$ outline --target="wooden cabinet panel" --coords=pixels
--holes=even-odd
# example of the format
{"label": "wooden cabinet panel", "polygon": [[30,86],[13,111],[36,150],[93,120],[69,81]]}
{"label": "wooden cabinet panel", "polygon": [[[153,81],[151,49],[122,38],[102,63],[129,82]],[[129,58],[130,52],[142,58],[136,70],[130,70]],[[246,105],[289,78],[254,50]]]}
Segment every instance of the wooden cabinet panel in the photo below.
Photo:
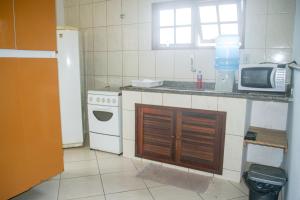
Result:
{"label": "wooden cabinet panel", "polygon": [[63,171],[63,155],[61,139],[60,118],[59,109],[57,64],[55,59],[46,59],[0,58],[0,87],[1,91],[0,106],[1,110],[0,121],[1,136],[0,145],[1,168],[0,173],[0,199],[7,199],[27,190],[33,186]]}
{"label": "wooden cabinet panel", "polygon": [[[174,113],[171,109],[158,108],[154,108],[141,105],[137,105],[136,109],[137,127],[138,133],[136,137],[138,141],[137,144],[138,144],[136,154],[142,156],[158,160],[174,161],[175,134],[174,130],[175,126]],[[144,134],[138,134],[142,132]]]}
{"label": "wooden cabinet panel", "polygon": [[169,107],[144,105],[140,104],[136,104],[136,123],[137,127],[136,132],[136,156],[164,162],[186,167],[205,171],[220,174],[222,174],[223,164],[224,145],[225,131],[226,113],[222,112],[201,110]]}
{"label": "wooden cabinet panel", "polygon": [[11,49],[15,48],[15,40],[14,35],[15,37],[14,26],[14,17],[13,0],[0,0],[0,49]]}
{"label": "wooden cabinet panel", "polygon": [[225,113],[220,112],[199,110],[184,109],[180,109],[177,113],[177,139],[176,146],[177,144],[176,159],[177,162],[189,167],[197,169],[201,169],[215,173],[222,173],[223,160],[224,148],[224,138]]}
{"label": "wooden cabinet panel", "polygon": [[43,50],[56,51],[56,27],[55,4],[55,0],[14,0],[15,19],[16,39],[16,48],[24,50]]}

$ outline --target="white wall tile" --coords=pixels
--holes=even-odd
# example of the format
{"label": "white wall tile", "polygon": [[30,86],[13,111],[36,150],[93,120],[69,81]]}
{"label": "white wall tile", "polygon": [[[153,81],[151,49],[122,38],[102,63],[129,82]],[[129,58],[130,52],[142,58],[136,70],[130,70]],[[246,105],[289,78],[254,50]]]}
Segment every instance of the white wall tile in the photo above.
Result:
{"label": "white wall tile", "polygon": [[138,25],[136,24],[132,25],[123,25],[123,49],[126,50],[138,50]]}
{"label": "white wall tile", "polygon": [[85,28],[92,27],[93,25],[93,4],[83,4],[85,5],[80,5],[80,26],[81,28]]}
{"label": "white wall tile", "polygon": [[95,75],[102,75],[107,76],[108,74],[108,63],[107,52],[94,52],[94,65]]}
{"label": "white wall tile", "polygon": [[107,28],[105,27],[99,27],[94,29],[94,50],[97,51],[107,51]]}
{"label": "white wall tile", "polygon": [[244,136],[246,131],[246,120],[247,104],[247,100],[245,99],[235,98],[231,98],[219,97],[218,100],[218,111],[223,111],[227,113],[226,118],[226,134],[236,135],[240,136]]}
{"label": "white wall tile", "polygon": [[151,6],[152,0],[139,0],[139,8],[138,13],[139,21],[140,23],[149,22],[151,21],[152,8]]}
{"label": "white wall tile", "polygon": [[280,63],[286,63],[291,61],[292,57],[292,49],[285,49],[280,48],[276,49],[267,49],[266,52],[266,61]]}
{"label": "white wall tile", "polygon": [[174,68],[174,55],[173,51],[157,51],[156,54],[156,77],[164,77],[173,78]]}
{"label": "white wall tile", "polygon": [[266,54],[265,49],[242,49],[244,50],[240,50],[240,63],[243,64],[253,64],[262,62],[266,61]]}
{"label": "white wall tile", "polygon": [[218,104],[218,97],[204,96],[202,96],[192,95],[192,108],[196,109],[211,110],[217,110]]}
{"label": "white wall tile", "polygon": [[272,102],[257,101],[253,101],[252,103],[251,120],[251,126],[260,127],[265,128],[282,130],[286,130],[287,126],[288,108],[288,103]]}
{"label": "white wall tile", "polygon": [[92,76],[88,75],[87,77],[86,75],[86,87],[88,90],[96,88],[95,87],[95,81],[94,76]]}
{"label": "white wall tile", "polygon": [[265,48],[266,35],[267,15],[263,14],[259,14],[247,13],[247,21],[245,29],[245,48]]}
{"label": "white wall tile", "polygon": [[139,76],[142,77],[155,77],[155,53],[152,51],[140,51],[139,56]]}
{"label": "white wall tile", "polygon": [[108,50],[111,51],[115,51],[122,50],[122,30],[121,26],[109,26],[107,29],[108,46]]}
{"label": "white wall tile", "polygon": [[268,0],[248,0],[250,1],[246,1],[246,11],[247,13],[256,14],[266,14],[267,12],[268,4]]}
{"label": "white wall tile", "polygon": [[194,57],[194,52],[192,51],[175,51],[174,60],[174,78],[187,79],[193,79],[193,77],[194,73],[191,70],[191,57]]}
{"label": "white wall tile", "polygon": [[227,170],[228,169],[223,169],[223,174],[221,175],[214,174],[214,177],[217,178],[228,180],[232,181],[236,183],[240,183],[242,174],[240,173],[242,172]]}
{"label": "white wall tile", "polygon": [[215,50],[213,49],[198,49],[200,50],[196,50],[194,54],[195,54],[194,64],[196,69],[200,69],[202,72],[203,76],[203,80],[215,80],[215,69],[214,65],[215,55]]}
{"label": "white wall tile", "polygon": [[135,156],[135,142],[131,140],[124,139],[123,142],[123,156],[127,158],[134,158]]}
{"label": "white wall tile", "polygon": [[121,87],[122,85],[122,76],[108,76],[108,81],[107,79],[108,83],[108,86],[113,87]]}
{"label": "white wall tile", "polygon": [[122,76],[123,71],[122,62],[122,52],[109,52],[108,55],[108,75],[111,76]]}
{"label": "white wall tile", "polygon": [[163,100],[163,96],[162,93],[158,93],[146,92],[142,92],[142,102],[143,104],[156,105],[162,105]]}
{"label": "white wall tile", "polygon": [[65,7],[64,11],[65,19],[65,24],[70,26],[79,27],[79,6],[77,5],[78,6]]}
{"label": "white wall tile", "polygon": [[152,46],[151,42],[152,40],[151,35],[152,37],[151,30],[151,23],[147,23],[143,24],[139,24],[139,50],[151,50],[151,44]]}
{"label": "white wall tile", "polygon": [[163,95],[163,105],[166,106],[178,107],[187,108],[191,108],[191,95],[172,94],[171,94],[165,93]]}
{"label": "white wall tile", "polygon": [[267,38],[266,42],[267,48],[290,48],[292,47],[293,33],[293,15],[291,14],[271,14],[273,15],[268,15],[268,17],[267,22],[268,20],[267,29]]}
{"label": "white wall tile", "polygon": [[123,86],[130,86],[132,82],[132,80],[138,80],[139,79],[138,76],[132,76],[126,77],[128,76],[123,76]]}
{"label": "white wall tile", "polygon": [[252,162],[264,165],[272,166],[276,167],[280,167],[281,166],[283,161],[284,155],[285,154],[283,149],[270,147],[259,145],[248,144],[247,149],[247,162]]}
{"label": "white wall tile", "polygon": [[224,157],[223,168],[225,168],[229,170],[238,171],[242,171],[242,166],[243,152],[243,148],[244,138],[240,136],[226,135],[225,140],[224,153]]}
{"label": "white wall tile", "polygon": [[89,4],[93,3],[93,0],[79,0],[79,4],[81,5],[85,4]]}
{"label": "white wall tile", "polygon": [[268,13],[273,13],[271,14],[277,13],[275,14],[282,13],[287,13],[294,14],[295,10],[296,2],[295,0],[270,0],[268,6]]}
{"label": "white wall tile", "polygon": [[127,51],[123,53],[123,72],[124,70],[123,75],[126,76],[138,76],[138,53],[135,51]]}
{"label": "white wall tile", "polygon": [[95,82],[95,88],[105,88],[103,87],[107,86],[107,76],[95,76],[94,80]]}
{"label": "white wall tile", "polygon": [[85,70],[86,75],[94,75],[94,71],[93,58],[93,52],[85,52],[85,56],[84,61],[85,59],[85,64],[86,72]]}
{"label": "white wall tile", "polygon": [[91,29],[85,29],[81,30],[82,35],[82,39],[83,47],[82,47],[84,51],[92,51],[94,50],[93,39],[93,30]]}
{"label": "white wall tile", "polygon": [[120,25],[121,23],[121,17],[120,19],[121,9],[122,1],[120,0],[110,0],[108,1],[107,2],[107,21],[108,25]]}
{"label": "white wall tile", "polygon": [[123,110],[122,114],[123,118],[123,139],[135,140],[135,111],[133,111]]}
{"label": "white wall tile", "polygon": [[94,4],[93,10],[94,9],[93,15],[93,19],[94,27],[101,26],[106,26],[107,24],[107,20],[106,15],[107,17],[106,8],[106,1],[103,1],[95,3]]}
{"label": "white wall tile", "polygon": [[141,103],[141,92],[129,91],[122,91],[122,106],[123,110],[129,110],[134,111],[135,109],[135,103]]}
{"label": "white wall tile", "polygon": [[137,23],[138,21],[138,0],[123,0],[122,3],[122,14],[124,14],[124,17],[122,21],[123,24],[130,24]]}
{"label": "white wall tile", "polygon": [[77,5],[79,4],[79,0],[64,0],[64,7],[67,7]]}

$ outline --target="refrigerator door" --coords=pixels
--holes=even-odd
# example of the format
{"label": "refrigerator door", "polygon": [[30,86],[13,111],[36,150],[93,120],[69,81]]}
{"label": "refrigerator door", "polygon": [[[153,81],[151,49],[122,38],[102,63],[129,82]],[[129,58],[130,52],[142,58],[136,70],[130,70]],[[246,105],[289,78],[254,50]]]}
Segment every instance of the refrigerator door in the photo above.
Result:
{"label": "refrigerator door", "polygon": [[59,82],[60,104],[62,135],[63,147],[70,147],[81,146],[83,143],[83,130],[82,119],[81,96],[80,73],[80,65],[79,42],[79,32],[76,30],[57,30],[58,63],[59,73]]}

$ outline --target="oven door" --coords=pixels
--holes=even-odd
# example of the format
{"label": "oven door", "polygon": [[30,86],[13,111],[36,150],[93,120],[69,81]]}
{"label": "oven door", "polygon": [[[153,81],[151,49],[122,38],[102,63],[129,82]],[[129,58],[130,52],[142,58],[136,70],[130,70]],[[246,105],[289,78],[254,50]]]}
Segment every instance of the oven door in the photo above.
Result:
{"label": "oven door", "polygon": [[99,133],[103,134],[110,135],[120,136],[120,118],[119,107],[111,107],[95,105],[88,105],[88,110],[89,130],[90,132]]}
{"label": "oven door", "polygon": [[264,88],[268,89],[273,88],[275,87],[274,82],[275,68],[271,67],[253,67],[249,68],[243,68],[241,69],[240,80],[240,84],[242,87],[249,88]]}

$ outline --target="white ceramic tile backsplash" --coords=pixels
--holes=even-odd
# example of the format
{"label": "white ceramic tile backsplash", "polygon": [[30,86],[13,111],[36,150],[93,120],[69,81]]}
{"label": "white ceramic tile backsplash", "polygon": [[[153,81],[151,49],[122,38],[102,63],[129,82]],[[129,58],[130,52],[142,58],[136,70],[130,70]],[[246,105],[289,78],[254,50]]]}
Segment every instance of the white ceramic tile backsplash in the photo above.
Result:
{"label": "white ceramic tile backsplash", "polygon": [[138,76],[138,52],[136,51],[128,51],[123,53],[123,58],[124,70],[123,75],[126,76]]}
{"label": "white ceramic tile backsplash", "polygon": [[122,76],[123,69],[122,65],[123,59],[122,52],[120,51],[116,52],[109,52],[108,55],[108,75],[113,76]]}
{"label": "white ceramic tile backsplash", "polygon": [[115,51],[122,50],[122,30],[121,26],[109,26],[107,30],[108,46],[108,50],[111,51]]}
{"label": "white ceramic tile backsplash", "polygon": [[107,51],[107,28],[105,27],[98,27],[94,29],[94,41],[93,39],[94,45],[94,50],[97,51]]}
{"label": "white ceramic tile backsplash", "polygon": [[[159,50],[151,50],[152,2],[160,2],[166,0],[72,0],[65,0],[64,4],[65,8],[65,21],[67,25],[79,27],[82,35],[83,51],[107,52],[107,59],[104,55],[94,54],[93,64],[93,72],[88,64],[84,73],[88,73],[90,79],[94,70],[94,76],[107,76],[108,83],[126,85],[132,80],[146,78],[183,81],[195,81],[195,73],[190,72],[190,55],[194,55],[194,61],[195,67],[201,70],[205,81],[214,82],[215,78],[214,60],[215,54],[215,50],[210,48],[206,49],[170,50],[161,51]],[[241,63],[257,63],[265,61],[282,62],[290,61],[292,52],[291,48],[295,7],[295,0],[246,0],[245,39],[244,47],[241,51]],[[129,51],[133,51],[139,56],[129,56]],[[83,54],[83,57],[88,56],[88,54]],[[107,64],[107,70],[104,69]]]}

